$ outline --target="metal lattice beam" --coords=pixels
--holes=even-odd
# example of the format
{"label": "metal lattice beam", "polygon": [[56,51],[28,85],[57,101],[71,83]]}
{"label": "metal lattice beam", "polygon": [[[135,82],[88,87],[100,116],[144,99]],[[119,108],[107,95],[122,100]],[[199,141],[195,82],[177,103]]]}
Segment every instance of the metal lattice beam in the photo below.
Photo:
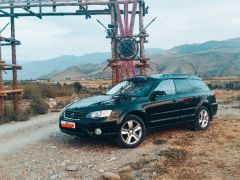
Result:
{"label": "metal lattice beam", "polygon": [[[57,7],[60,6],[77,6],[82,5],[80,6],[97,5],[112,5],[116,2],[114,0],[104,1],[98,0],[100,1],[94,0],[56,0],[52,1],[44,0],[33,0],[29,1],[25,0],[13,0],[15,1],[0,0],[0,9],[18,8],[29,7],[27,8],[36,7],[52,7],[53,5]],[[117,2],[121,3],[119,4],[124,4],[125,0],[121,0]],[[133,0],[127,0],[128,3],[132,3],[135,1]],[[137,0],[137,2],[141,2],[144,0]]]}
{"label": "metal lattice beam", "polygon": [[[131,66],[133,76],[135,76],[135,68],[140,68],[140,73],[142,76],[145,72],[145,68],[147,68],[149,59],[145,58],[144,49],[144,44],[148,35],[145,30],[143,24],[143,18],[148,12],[148,8],[146,8],[144,0],[0,0],[0,17],[9,17],[11,26],[11,38],[5,38],[0,36],[0,116],[3,115],[4,100],[3,96],[9,94],[13,94],[13,103],[16,116],[18,111],[18,97],[22,90],[17,88],[17,70],[21,70],[21,66],[17,65],[16,52],[16,45],[20,45],[20,42],[15,39],[15,18],[34,16],[42,19],[43,16],[79,16],[83,15],[87,19],[94,15],[111,15],[111,23],[107,29],[108,34],[107,38],[111,38],[112,54],[112,59],[108,61],[112,69],[112,83],[115,84],[121,81],[123,77],[120,74],[123,68],[120,63],[122,59],[119,60],[118,56],[115,51],[117,40],[126,37],[139,38],[140,50],[140,54],[136,64],[132,61],[126,64],[126,69],[127,69]],[[13,74],[13,85],[12,90],[8,91],[4,90],[2,72],[6,70],[11,70]],[[1,46],[7,46],[10,45],[12,50],[12,64],[5,64],[1,56]],[[136,14],[139,14],[139,34],[133,34],[134,23]],[[124,24],[118,22],[123,13],[124,17]],[[128,10],[128,5],[133,3],[133,7],[131,11]],[[126,72],[127,77],[129,77],[129,73],[128,69]],[[67,11],[65,7],[71,7]],[[129,14],[132,17],[129,19]],[[120,28],[121,33],[118,32]]]}
{"label": "metal lattice beam", "polygon": [[[37,17],[41,19],[44,16],[86,16],[86,19],[91,18],[91,16],[96,15],[111,15],[111,11],[109,7],[116,4],[114,0],[108,0],[110,1],[104,0],[98,0],[100,1],[94,0],[57,0],[53,1],[43,0],[18,0],[12,1],[0,0],[0,17],[26,17],[33,16]],[[61,11],[63,10],[56,7],[75,7],[79,9],[75,10],[73,9],[67,12],[65,11]],[[104,7],[108,7],[106,8],[97,10],[91,9],[90,10],[90,6],[94,6],[96,5],[102,6]],[[135,1],[133,0],[129,0],[125,1],[123,0],[119,0],[121,1],[116,1],[120,4],[128,3],[132,3]],[[10,11],[10,9],[16,9],[13,14]],[[21,9],[25,10],[25,12],[20,12]],[[124,14],[124,11],[121,10],[121,14]],[[142,2],[142,0],[137,0],[137,2]],[[137,11],[136,13],[138,14],[141,12]],[[130,15],[133,12],[129,11]]]}

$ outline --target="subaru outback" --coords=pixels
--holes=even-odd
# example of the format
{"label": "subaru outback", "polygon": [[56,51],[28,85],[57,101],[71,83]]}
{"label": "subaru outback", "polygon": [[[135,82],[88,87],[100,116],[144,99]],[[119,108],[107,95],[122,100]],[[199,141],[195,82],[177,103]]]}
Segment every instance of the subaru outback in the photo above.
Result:
{"label": "subaru outback", "polygon": [[166,74],[164,75],[142,76],[123,81],[112,88],[105,94],[76,101],[65,107],[60,116],[59,126],[62,132],[72,135],[82,136],[83,135],[89,135],[94,137],[98,137],[106,135],[112,135],[120,146],[128,148],[133,148],[139,145],[143,141],[146,134],[154,128],[175,125],[190,124],[196,130],[206,130],[214,116],[217,112],[218,106],[215,95],[203,81],[201,78],[192,75],[182,74]]}

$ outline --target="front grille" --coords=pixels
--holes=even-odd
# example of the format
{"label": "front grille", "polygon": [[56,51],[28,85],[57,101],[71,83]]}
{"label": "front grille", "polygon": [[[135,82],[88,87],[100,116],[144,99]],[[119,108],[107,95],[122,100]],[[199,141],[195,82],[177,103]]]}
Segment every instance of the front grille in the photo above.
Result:
{"label": "front grille", "polygon": [[77,119],[81,119],[83,115],[83,113],[81,112],[69,110],[66,110],[65,112],[65,116],[66,118]]}

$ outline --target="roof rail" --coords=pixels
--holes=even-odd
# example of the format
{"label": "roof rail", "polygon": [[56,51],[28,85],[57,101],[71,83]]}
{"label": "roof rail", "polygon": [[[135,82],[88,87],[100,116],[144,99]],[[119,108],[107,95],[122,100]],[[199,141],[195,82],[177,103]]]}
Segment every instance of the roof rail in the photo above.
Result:
{"label": "roof rail", "polygon": [[171,74],[158,74],[150,76],[150,77],[154,78],[158,78],[156,79],[161,78],[187,78],[198,79],[202,79],[196,76],[191,74],[177,73],[173,73]]}

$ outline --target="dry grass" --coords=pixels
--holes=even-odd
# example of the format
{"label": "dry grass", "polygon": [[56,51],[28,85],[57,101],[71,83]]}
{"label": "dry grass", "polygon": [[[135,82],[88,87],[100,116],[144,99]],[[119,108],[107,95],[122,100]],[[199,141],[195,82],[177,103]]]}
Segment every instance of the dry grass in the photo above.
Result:
{"label": "dry grass", "polygon": [[23,90],[24,88],[23,99],[32,99],[32,95],[33,97],[36,93],[41,95],[44,98],[53,98],[65,96],[71,96],[74,92],[74,91],[73,87],[69,86],[64,86],[58,85],[60,84],[55,85],[44,83],[26,83],[28,84],[24,84],[20,85]]}
{"label": "dry grass", "polygon": [[128,173],[130,172],[120,172],[119,174],[121,178],[121,179],[126,180],[135,180],[135,178]]}
{"label": "dry grass", "polygon": [[7,105],[9,104],[5,105],[4,110],[4,116],[0,117],[0,124],[8,123],[12,122],[23,121],[29,120],[29,119],[31,115],[31,113],[29,109],[20,109],[17,116],[16,113],[15,115],[14,109],[12,105]]}
{"label": "dry grass", "polygon": [[[20,100],[20,105],[21,109],[18,117],[16,117],[14,113],[13,108],[8,108],[4,116],[0,119],[0,123],[7,123],[13,121],[21,121],[28,120],[30,116],[48,113],[49,107],[51,111],[57,110],[58,111],[65,107],[69,103],[79,99],[87,98],[87,97],[96,95],[101,94],[105,92],[105,88],[109,86],[112,83],[109,81],[95,81],[87,80],[85,81],[79,81],[82,87],[78,93],[74,90],[73,84],[77,81],[73,81],[53,82],[42,81],[30,82],[24,82],[21,84],[19,84],[19,87],[24,89],[24,92]],[[7,100],[11,100],[11,96],[9,96]],[[11,101],[7,101],[7,104],[11,104]]]}
{"label": "dry grass", "polygon": [[216,92],[216,97],[218,101],[218,102],[223,103],[230,103],[234,101],[235,100],[240,100],[240,91],[236,90],[236,91],[218,90],[214,90],[215,94]]}
{"label": "dry grass", "polygon": [[211,83],[227,82],[231,82],[238,81],[240,80],[240,78],[235,76],[236,77],[214,77],[206,79],[206,82]]}
{"label": "dry grass", "polygon": [[147,166],[151,163],[153,162],[153,160],[145,158],[141,159],[139,161],[127,164],[134,170],[140,170]]}
{"label": "dry grass", "polygon": [[150,156],[146,155],[143,156],[137,161],[126,164],[127,167],[128,165],[131,169],[123,171],[125,170],[119,172],[122,178],[132,180],[130,179],[134,179],[140,174],[144,174],[145,178],[151,178],[164,176],[164,175],[169,173],[171,168],[176,167],[183,163],[186,159],[187,155],[187,152],[181,149],[173,148],[167,148],[169,149],[159,150],[159,151],[155,153],[157,157],[154,158]]}
{"label": "dry grass", "polygon": [[[112,85],[110,84],[112,83],[111,80],[80,80],[82,81],[78,81],[76,82],[80,82],[82,86],[84,86],[86,88],[91,88],[98,89],[100,87],[106,88]],[[77,81],[75,81],[67,80],[69,81],[62,80],[57,81],[62,85],[65,84],[70,85]]]}
{"label": "dry grass", "polygon": [[158,156],[162,157],[162,156],[166,158],[169,162],[173,164],[178,163],[180,162],[178,161],[183,161],[185,158],[187,153],[184,151],[180,149],[170,148],[172,149],[168,149],[159,151]]}

